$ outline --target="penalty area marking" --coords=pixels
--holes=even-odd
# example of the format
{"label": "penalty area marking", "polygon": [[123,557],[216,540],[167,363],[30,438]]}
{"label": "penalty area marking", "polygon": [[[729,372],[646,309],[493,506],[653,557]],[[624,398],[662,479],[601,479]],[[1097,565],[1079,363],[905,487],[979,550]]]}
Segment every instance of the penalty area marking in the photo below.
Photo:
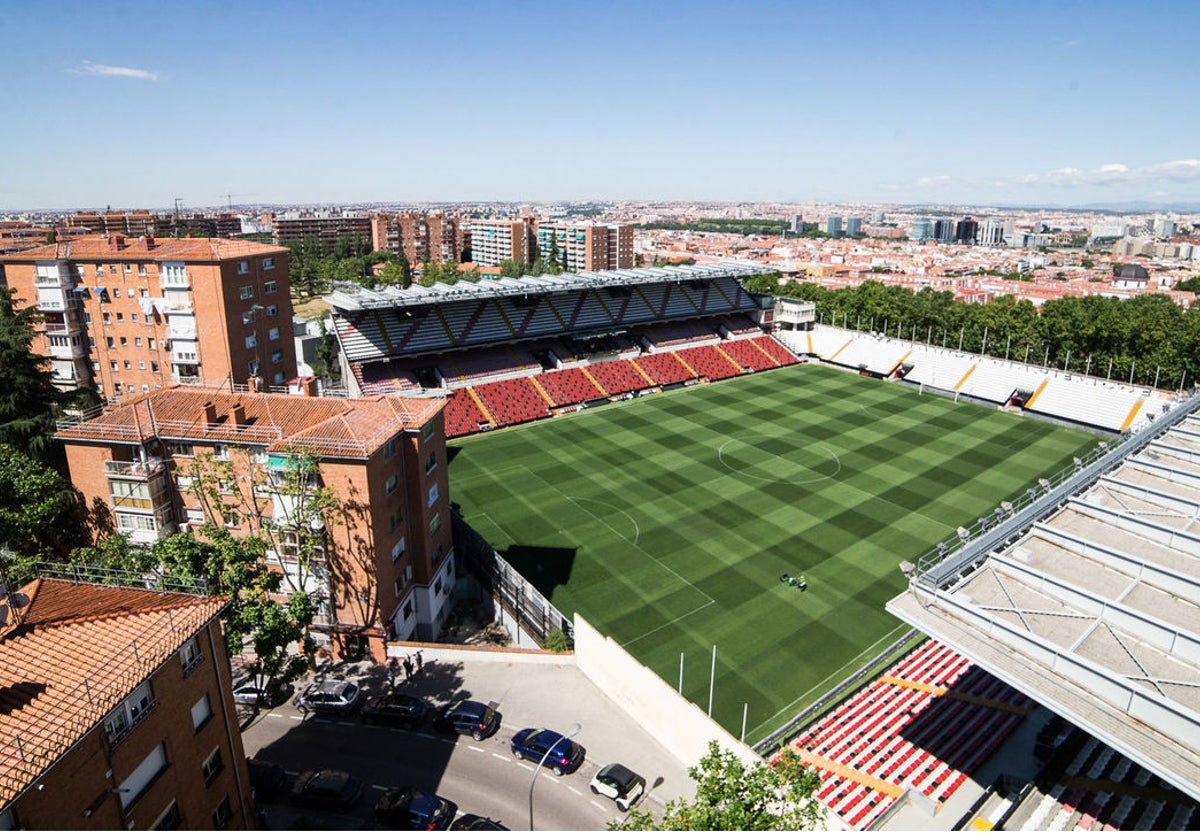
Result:
{"label": "penalty area marking", "polygon": [[[743,442],[733,438],[729,438],[719,447],[717,452],[719,462],[731,473],[743,475],[754,480],[759,481],[797,485],[806,485],[834,479],[840,472],[841,468],[840,458],[830,447],[820,443],[814,443],[813,446],[825,452],[833,461],[835,465],[833,472],[827,475],[822,474],[818,471],[800,464],[800,468],[816,473],[816,477],[811,479],[777,478],[752,472],[730,465],[725,459],[727,445]],[[771,456],[777,459],[781,456]]]}

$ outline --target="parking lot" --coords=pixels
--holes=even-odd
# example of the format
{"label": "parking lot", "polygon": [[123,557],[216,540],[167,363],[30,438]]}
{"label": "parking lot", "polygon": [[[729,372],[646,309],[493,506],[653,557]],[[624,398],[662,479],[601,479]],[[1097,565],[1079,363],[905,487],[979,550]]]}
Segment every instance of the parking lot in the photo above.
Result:
{"label": "parking lot", "polygon": [[[496,703],[503,719],[496,735],[482,742],[450,736],[426,727],[413,732],[362,723],[358,718],[299,713],[291,701],[244,719],[243,734],[247,755],[279,764],[289,772],[289,784],[303,770],[325,768],[347,770],[367,782],[363,798],[345,815],[294,807],[285,796],[265,804],[269,828],[373,828],[373,805],[385,788],[408,783],[456,802],[459,812],[484,815],[514,830],[528,830],[534,765],[512,757],[510,737],[525,726],[544,727],[565,733],[576,722],[582,727],[574,739],[588,750],[583,765],[573,774],[557,778],[544,768],[534,787],[533,817],[535,830],[602,830],[612,821],[625,818],[611,801],[590,793],[588,783],[600,765],[621,762],[646,778],[649,791],[637,805],[661,814],[663,801],[695,793],[686,767],[656,742],[654,738],[578,671],[569,658],[550,659],[503,653],[456,656],[452,649],[425,650],[423,668],[411,681],[399,680],[395,690],[424,698],[435,706],[460,698]],[[333,666],[323,678],[355,680],[368,695],[388,692],[387,671],[381,666],[358,663]]]}

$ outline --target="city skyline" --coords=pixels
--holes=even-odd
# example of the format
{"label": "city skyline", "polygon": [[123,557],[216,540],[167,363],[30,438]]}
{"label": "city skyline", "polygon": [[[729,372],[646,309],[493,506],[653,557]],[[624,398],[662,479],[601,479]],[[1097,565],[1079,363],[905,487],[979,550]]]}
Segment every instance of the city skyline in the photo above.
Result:
{"label": "city skyline", "polygon": [[199,4],[167,8],[149,4],[12,6],[0,18],[8,49],[0,57],[17,126],[1,139],[0,209],[88,207],[170,207],[178,196],[188,206],[502,200],[537,202],[569,199],[904,203],[1080,207],[1143,203],[1200,204],[1199,116],[1189,107],[1191,38],[1200,10],[1188,4],[1028,3],[904,6],[868,4],[852,13],[831,5],[785,3],[525,4],[509,7],[461,2],[452,8],[363,2],[338,4]]}

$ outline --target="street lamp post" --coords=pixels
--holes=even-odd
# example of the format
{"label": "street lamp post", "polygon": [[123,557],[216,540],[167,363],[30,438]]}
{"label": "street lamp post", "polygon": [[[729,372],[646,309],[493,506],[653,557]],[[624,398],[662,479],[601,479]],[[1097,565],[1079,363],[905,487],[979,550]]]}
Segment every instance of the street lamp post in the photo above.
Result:
{"label": "street lamp post", "polygon": [[529,831],[534,831],[533,802],[534,786],[540,774],[541,769],[550,754],[559,743],[572,737],[578,733],[581,729],[581,724],[577,723],[573,723],[566,733],[562,735],[554,742],[543,756],[534,772],[529,791]]}

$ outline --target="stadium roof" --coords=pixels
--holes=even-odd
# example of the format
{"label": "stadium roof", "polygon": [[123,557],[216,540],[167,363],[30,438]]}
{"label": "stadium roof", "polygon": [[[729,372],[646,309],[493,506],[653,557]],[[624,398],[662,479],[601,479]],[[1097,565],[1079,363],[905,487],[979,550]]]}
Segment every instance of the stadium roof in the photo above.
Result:
{"label": "stadium roof", "polygon": [[416,285],[405,288],[390,286],[369,290],[354,286],[341,287],[323,298],[338,310],[350,311],[445,303],[450,301],[547,294],[607,287],[640,285],[769,273],[772,269],[755,262],[723,262],[700,265],[585,272],[571,274],[528,276],[452,284],[438,283],[428,287]]}
{"label": "stadium roof", "polygon": [[1033,500],[934,565],[911,570],[909,589],[886,605],[890,612],[945,643],[1196,799],[1200,799],[1200,416],[1200,397],[1194,397],[1121,445],[1076,465],[1074,477],[1029,496]]}

